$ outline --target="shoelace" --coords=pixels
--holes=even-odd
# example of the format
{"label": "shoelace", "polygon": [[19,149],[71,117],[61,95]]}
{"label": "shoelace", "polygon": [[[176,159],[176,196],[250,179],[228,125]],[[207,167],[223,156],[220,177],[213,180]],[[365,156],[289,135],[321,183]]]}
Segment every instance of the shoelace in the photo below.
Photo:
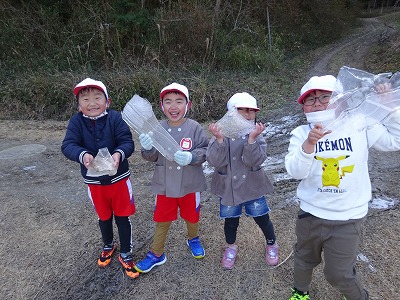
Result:
{"label": "shoelace", "polygon": [[131,256],[129,256],[127,257],[122,259],[124,263],[124,268],[128,271],[133,271],[137,272],[134,269],[134,265],[133,260]]}
{"label": "shoelace", "polygon": [[124,258],[121,259],[125,262],[123,263],[126,263],[128,265],[133,264],[133,259],[131,255],[129,255]]}

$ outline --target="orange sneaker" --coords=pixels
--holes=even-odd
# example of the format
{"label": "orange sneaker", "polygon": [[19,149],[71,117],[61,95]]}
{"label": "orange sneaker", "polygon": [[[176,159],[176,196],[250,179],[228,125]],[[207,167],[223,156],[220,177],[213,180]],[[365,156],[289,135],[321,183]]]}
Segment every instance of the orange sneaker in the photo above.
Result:
{"label": "orange sneaker", "polygon": [[117,246],[115,242],[114,241],[113,245],[104,245],[103,249],[97,262],[99,267],[105,267],[111,262],[111,258]]}
{"label": "orange sneaker", "polygon": [[123,259],[121,255],[119,255],[119,260],[125,270],[126,275],[130,278],[133,279],[138,278],[140,273],[136,270],[134,269],[135,265],[133,261],[133,258],[131,254],[130,254],[124,258]]}

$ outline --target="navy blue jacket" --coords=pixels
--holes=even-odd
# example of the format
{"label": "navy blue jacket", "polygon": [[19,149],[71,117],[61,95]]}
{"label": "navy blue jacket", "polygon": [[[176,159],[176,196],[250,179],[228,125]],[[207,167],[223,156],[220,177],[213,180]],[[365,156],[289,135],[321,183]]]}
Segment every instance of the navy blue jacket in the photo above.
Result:
{"label": "navy blue jacket", "polygon": [[[121,113],[114,110],[109,110],[108,114],[94,121],[84,117],[82,113],[80,112],[72,116],[67,127],[66,134],[61,147],[62,153],[70,160],[80,163],[81,167],[81,173],[84,178],[84,182],[88,184],[95,184],[108,185],[130,176],[129,165],[127,159],[134,152],[134,144],[130,129],[122,118]],[[99,149],[107,147],[111,155],[117,152],[121,153],[121,160],[117,172],[114,176],[110,176],[106,175],[98,177],[94,177],[86,176],[87,169],[83,164],[82,159],[85,153],[89,153],[95,157]]]}

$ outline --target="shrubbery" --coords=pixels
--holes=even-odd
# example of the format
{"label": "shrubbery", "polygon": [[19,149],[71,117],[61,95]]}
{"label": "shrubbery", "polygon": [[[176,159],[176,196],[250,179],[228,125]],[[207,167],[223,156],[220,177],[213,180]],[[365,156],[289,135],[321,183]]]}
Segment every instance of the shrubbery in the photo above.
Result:
{"label": "shrubbery", "polygon": [[[283,68],[289,57],[338,38],[354,25],[358,12],[357,5],[360,1],[343,0],[327,1],[310,0],[302,1],[256,0],[238,1],[206,0],[166,1],[144,0],[111,0],[97,1],[50,0],[20,1],[2,0],[0,6],[1,34],[0,45],[1,81],[0,100],[3,107],[14,108],[7,113],[7,117],[22,118],[68,118],[76,107],[71,92],[73,85],[88,76],[105,81],[114,99],[114,108],[120,109],[135,92],[156,102],[160,88],[172,81],[178,81],[188,85],[199,100],[193,112],[197,117],[204,120],[222,115],[217,111],[209,112],[209,107],[224,108],[219,102],[226,102],[226,97],[234,92],[227,89],[224,95],[217,91],[219,78],[215,72],[262,72],[266,78]],[[224,96],[223,101],[216,98]]]}

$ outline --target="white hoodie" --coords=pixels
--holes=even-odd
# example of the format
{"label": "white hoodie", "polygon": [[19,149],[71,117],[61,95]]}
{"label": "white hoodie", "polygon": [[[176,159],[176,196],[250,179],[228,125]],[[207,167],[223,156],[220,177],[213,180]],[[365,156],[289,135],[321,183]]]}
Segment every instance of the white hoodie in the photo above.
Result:
{"label": "white hoodie", "polygon": [[313,124],[299,126],[293,130],[287,154],[285,158],[285,164],[287,171],[293,178],[301,180],[297,189],[297,195],[300,201],[300,209],[320,218],[331,220],[341,220],[358,219],[364,217],[368,211],[368,203],[371,198],[371,185],[368,170],[368,151],[370,147],[383,151],[393,151],[400,150],[400,127],[398,115],[392,118],[384,125],[378,124],[367,130],[359,130],[354,128],[354,124],[360,124],[360,118],[356,116],[343,121],[345,123],[331,133],[319,140],[314,149],[314,153],[308,154],[302,151],[302,144],[307,138]]}

